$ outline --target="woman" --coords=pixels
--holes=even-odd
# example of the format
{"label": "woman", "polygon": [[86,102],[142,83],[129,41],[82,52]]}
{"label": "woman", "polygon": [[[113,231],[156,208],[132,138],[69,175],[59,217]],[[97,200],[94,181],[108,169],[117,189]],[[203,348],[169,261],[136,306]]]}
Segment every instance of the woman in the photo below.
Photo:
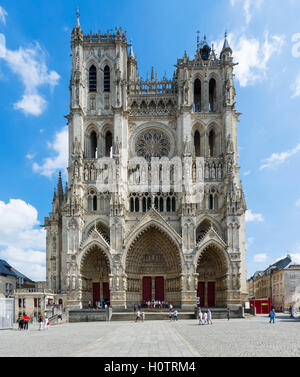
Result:
{"label": "woman", "polygon": [[50,324],[49,320],[47,316],[45,316],[44,322],[44,326],[45,330],[48,330],[48,328]]}
{"label": "woman", "polygon": [[229,321],[230,319],[230,310],[231,309],[227,308],[226,316]]}
{"label": "woman", "polygon": [[208,324],[211,324],[212,326],[212,314],[210,310],[208,308],[207,317]]}
{"label": "woman", "polygon": [[199,309],[198,317],[199,321],[199,326],[200,324],[203,325],[203,315],[201,311],[201,309]]}

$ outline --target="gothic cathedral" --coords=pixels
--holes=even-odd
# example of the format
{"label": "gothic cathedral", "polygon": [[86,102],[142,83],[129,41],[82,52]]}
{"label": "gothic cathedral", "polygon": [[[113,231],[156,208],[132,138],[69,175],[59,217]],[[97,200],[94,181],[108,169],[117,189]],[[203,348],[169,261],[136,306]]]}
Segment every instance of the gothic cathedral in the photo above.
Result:
{"label": "gothic cathedral", "polygon": [[121,28],[112,32],[93,34],[83,34],[78,17],[71,36],[72,70],[70,85],[70,113],[67,117],[69,132],[69,153],[68,184],[63,188],[61,176],[54,194],[51,212],[44,225],[47,231],[47,286],[64,297],[68,308],[86,308],[89,302],[106,301],[114,308],[124,308],[152,300],[165,301],[182,308],[190,309],[196,307],[196,298],[200,297],[200,306],[219,307],[242,304],[246,297],[245,230],[245,216],[246,206],[242,187],[239,178],[237,128],[239,115],[236,110],[232,52],[226,37],[219,58],[206,41],[198,38],[195,55],[191,60],[185,52],[182,59],[178,59],[173,77],[169,80],[166,75],[160,80],[153,70],[144,80],[137,72],[137,61],[126,34]]}

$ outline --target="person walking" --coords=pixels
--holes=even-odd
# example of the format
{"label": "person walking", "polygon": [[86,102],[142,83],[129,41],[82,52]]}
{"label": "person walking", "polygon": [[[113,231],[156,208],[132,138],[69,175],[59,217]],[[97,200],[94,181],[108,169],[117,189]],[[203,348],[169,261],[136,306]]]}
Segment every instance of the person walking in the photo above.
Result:
{"label": "person walking", "polygon": [[23,329],[24,319],[24,318],[21,314],[18,319],[18,325],[19,323],[18,329],[21,330]]}
{"label": "person walking", "polygon": [[227,307],[226,316],[229,322],[230,318],[230,309],[228,308]]}
{"label": "person walking", "polygon": [[203,314],[201,310],[201,308],[199,308],[198,318],[199,320],[199,326],[200,324],[203,325]]}
{"label": "person walking", "polygon": [[178,311],[175,309],[173,316],[173,319],[175,322],[178,321]]}
{"label": "person walking", "polygon": [[24,330],[28,330],[29,323],[30,319],[30,317],[25,314],[24,319],[24,327],[23,325]]}
{"label": "person walking", "polygon": [[275,316],[276,316],[274,308],[273,308],[270,313],[269,315],[270,319],[269,323],[273,323],[271,322],[275,323]]}
{"label": "person walking", "polygon": [[44,328],[44,319],[42,315],[40,315],[38,320],[39,324],[39,331],[43,330]]}
{"label": "person walking", "polygon": [[48,330],[50,324],[49,320],[47,316],[45,316],[44,323],[44,329],[47,330]]}
{"label": "person walking", "polygon": [[141,315],[140,311],[138,310],[136,314],[136,318],[135,322],[136,322],[140,321]]}
{"label": "person walking", "polygon": [[169,312],[169,321],[171,322],[172,321],[173,313],[172,309],[170,307]]}
{"label": "person walking", "polygon": [[145,313],[144,310],[141,314],[141,319],[143,323],[145,319]]}
{"label": "person walking", "polygon": [[208,324],[212,324],[210,325],[214,324],[212,322],[212,314],[210,310],[208,308],[207,317]]}
{"label": "person walking", "polygon": [[203,319],[204,317],[204,325],[208,324],[207,323],[207,312],[204,312]]}

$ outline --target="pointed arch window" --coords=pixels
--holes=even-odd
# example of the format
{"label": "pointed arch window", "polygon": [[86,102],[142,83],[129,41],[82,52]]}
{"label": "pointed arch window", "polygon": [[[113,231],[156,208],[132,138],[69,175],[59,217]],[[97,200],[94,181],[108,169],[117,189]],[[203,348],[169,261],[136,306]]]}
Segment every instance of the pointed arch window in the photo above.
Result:
{"label": "pointed arch window", "polygon": [[194,83],[194,112],[201,112],[201,81],[198,79],[196,79]]}
{"label": "pointed arch window", "polygon": [[97,158],[97,135],[95,131],[92,131],[90,135],[90,157],[93,158]]}
{"label": "pointed arch window", "polygon": [[97,90],[97,73],[96,68],[93,64],[89,69],[89,91],[92,92],[96,92]]}
{"label": "pointed arch window", "polygon": [[94,196],[93,199],[93,211],[97,211],[97,196]]}
{"label": "pointed arch window", "polygon": [[107,131],[105,135],[105,155],[106,157],[110,157],[111,153],[112,145],[112,133],[109,131]]}
{"label": "pointed arch window", "polygon": [[195,153],[195,157],[200,157],[200,134],[198,130],[196,130],[194,134],[194,143]]}
{"label": "pointed arch window", "polygon": [[104,68],[104,92],[110,92],[110,69],[108,65],[107,64]]}
{"label": "pointed arch window", "polygon": [[214,157],[216,154],[216,138],[215,131],[213,130],[211,130],[209,134],[209,157]]}
{"label": "pointed arch window", "polygon": [[209,82],[209,111],[211,112],[215,112],[216,110],[216,80],[213,78],[211,78]]}

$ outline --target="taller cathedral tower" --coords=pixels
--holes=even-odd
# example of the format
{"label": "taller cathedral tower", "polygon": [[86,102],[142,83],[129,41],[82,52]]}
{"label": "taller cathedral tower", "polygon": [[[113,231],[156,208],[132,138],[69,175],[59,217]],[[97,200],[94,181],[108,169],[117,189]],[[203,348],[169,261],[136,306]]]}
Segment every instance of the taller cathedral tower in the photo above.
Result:
{"label": "taller cathedral tower", "polygon": [[70,113],[67,117],[69,130],[69,153],[68,184],[63,188],[61,176],[54,194],[52,211],[45,220],[47,235],[47,286],[63,295],[69,308],[86,308],[89,302],[108,300],[113,307],[124,307],[150,300],[170,302],[183,308],[193,308],[196,304],[196,296],[200,297],[201,306],[225,306],[242,303],[246,295],[245,241],[245,199],[239,177],[237,131],[239,115],[236,111],[232,51],[226,38],[219,58],[204,38],[201,43],[198,36],[196,54],[191,60],[185,52],[182,59],[178,59],[173,77],[159,80],[153,70],[144,80],[137,74],[137,63],[132,46],[121,28],[112,33],[84,34],[80,27],[79,16],[71,37],[72,59],[72,72],[70,84]]}

